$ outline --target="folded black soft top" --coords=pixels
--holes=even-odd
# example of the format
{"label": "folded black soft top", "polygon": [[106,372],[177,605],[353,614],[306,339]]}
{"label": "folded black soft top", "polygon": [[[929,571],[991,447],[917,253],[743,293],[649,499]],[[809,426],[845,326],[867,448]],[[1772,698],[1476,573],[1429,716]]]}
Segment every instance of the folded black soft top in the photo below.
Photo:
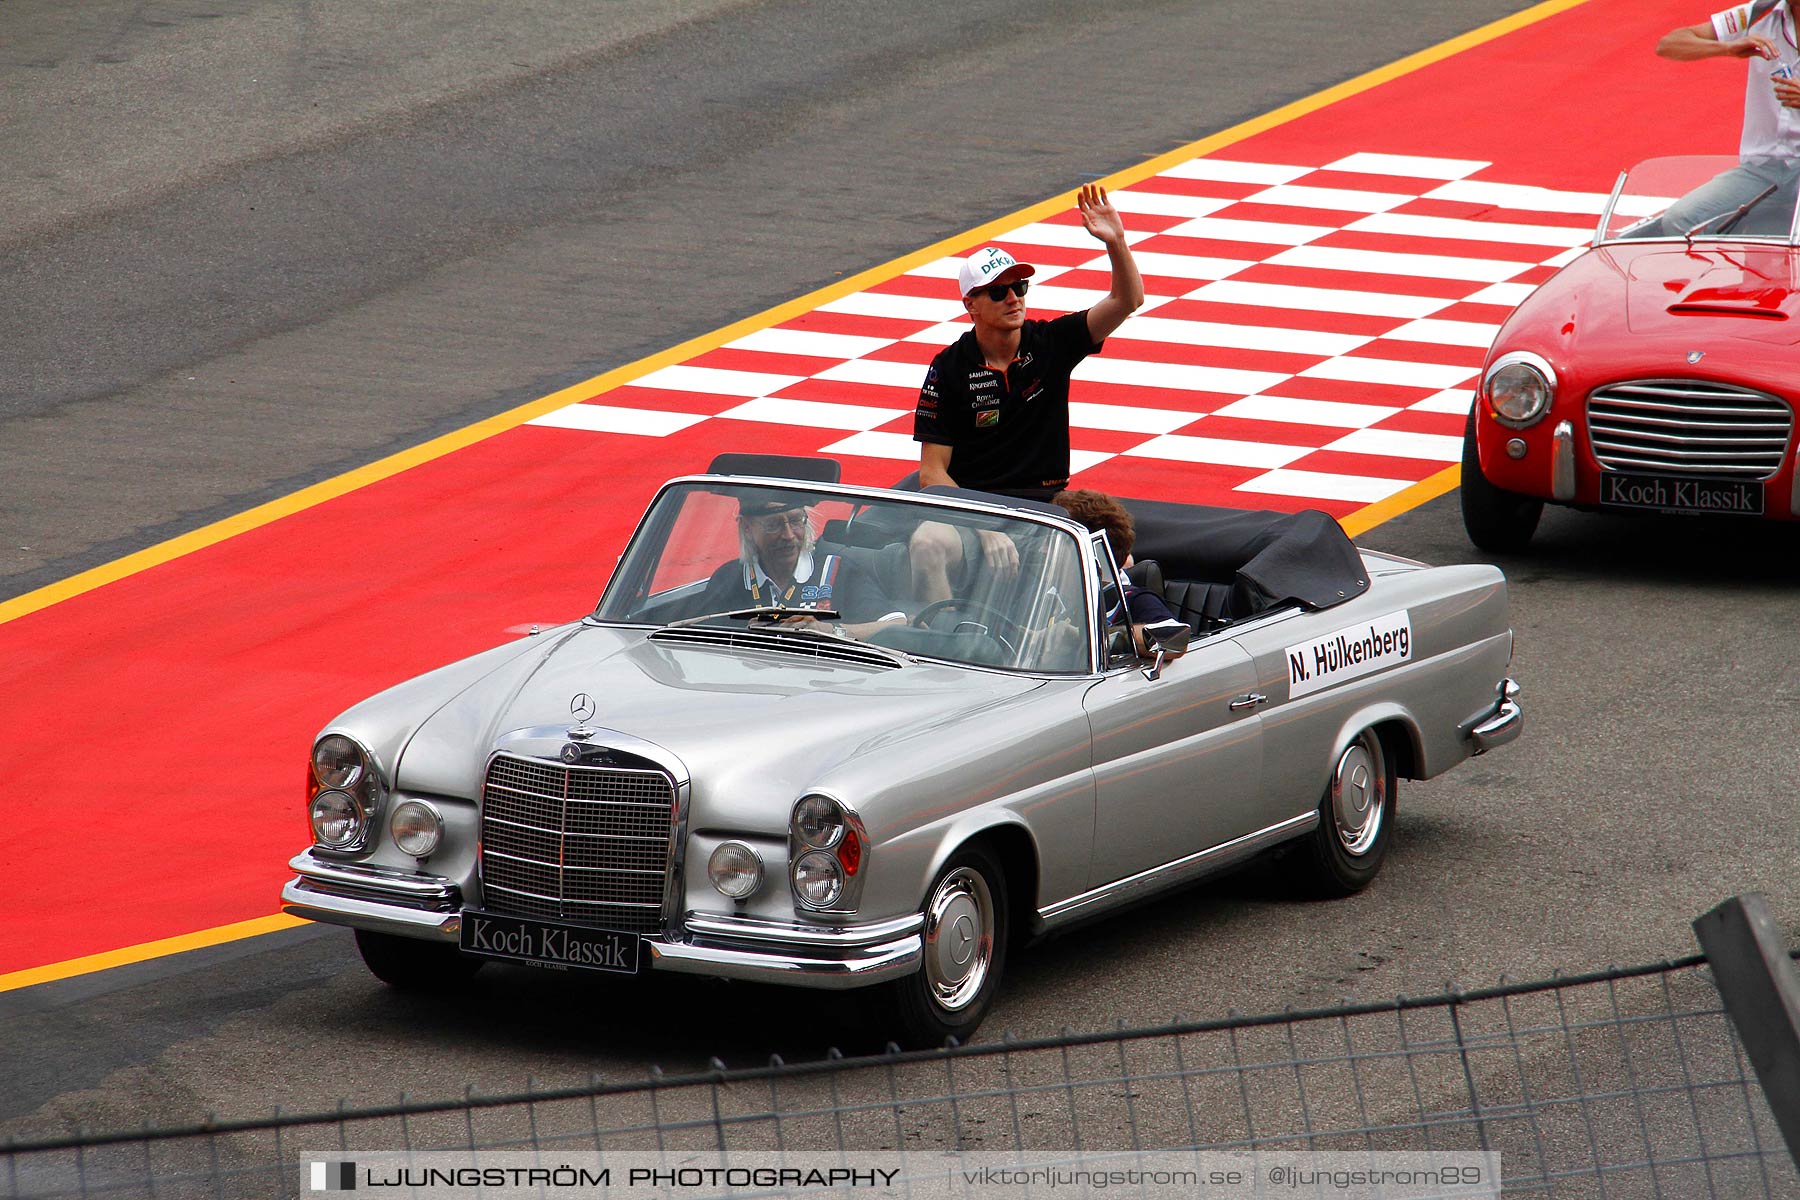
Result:
{"label": "folded black soft top", "polygon": [[1254,612],[1293,600],[1320,610],[1364,594],[1370,582],[1358,550],[1334,518],[1316,509],[1291,514],[1242,510],[1119,497],[1133,518],[1136,534],[1135,559],[1156,559],[1165,578],[1234,585],[1234,591],[1251,599]]}

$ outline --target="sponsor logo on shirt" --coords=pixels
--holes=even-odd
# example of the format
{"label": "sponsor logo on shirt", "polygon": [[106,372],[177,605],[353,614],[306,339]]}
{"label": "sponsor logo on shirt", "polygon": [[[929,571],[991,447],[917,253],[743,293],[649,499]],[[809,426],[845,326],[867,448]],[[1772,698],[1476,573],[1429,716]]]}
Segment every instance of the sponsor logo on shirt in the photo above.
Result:
{"label": "sponsor logo on shirt", "polygon": [[997,426],[1000,416],[999,408],[987,408],[976,412],[974,424],[978,428],[985,428]]}
{"label": "sponsor logo on shirt", "polygon": [[1335,631],[1322,637],[1286,649],[1290,681],[1290,697],[1295,698],[1331,687],[1411,660],[1411,632],[1409,611],[1403,610]]}

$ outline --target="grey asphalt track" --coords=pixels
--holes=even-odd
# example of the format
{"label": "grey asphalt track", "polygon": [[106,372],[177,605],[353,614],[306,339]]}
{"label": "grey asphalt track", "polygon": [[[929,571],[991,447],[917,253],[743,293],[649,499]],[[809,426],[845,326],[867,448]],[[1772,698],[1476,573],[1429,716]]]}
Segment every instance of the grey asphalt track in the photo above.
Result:
{"label": "grey asphalt track", "polygon": [[1155,0],[919,0],[903,5],[824,0],[392,5],[118,0],[71,6],[48,0],[0,0],[0,90],[8,97],[0,158],[0,282],[0,597],[22,593],[677,343],[1308,94],[1524,6],[1520,3],[1365,0],[1330,6]]}
{"label": "grey asphalt track", "polygon": [[[0,595],[19,594],[647,354],[1243,120],[1525,6],[1488,0],[1367,0],[1338,4],[920,1],[916,3],[401,3],[368,13],[310,3],[0,3],[0,182],[14,202],[0,219]],[[1507,560],[1529,732],[1518,744],[1402,794],[1397,852],[1371,891],[1338,904],[1293,901],[1272,869],[1261,868],[1078,931],[1018,957],[985,1032],[1026,1034],[1417,993],[1691,953],[1690,920],[1731,892],[1762,890],[1790,929],[1800,920],[1796,747],[1800,745],[1800,544],[1791,530],[1619,520],[1552,512],[1531,555]],[[345,931],[309,928],[0,996],[0,1135],[237,1114],[517,1087],[704,1064],[811,1056],[858,1034],[854,1016],[803,993],[655,977],[626,986],[495,968],[462,1000],[401,998],[366,975]],[[1436,562],[1474,561],[1451,495],[1375,529],[1364,544]],[[121,887],[122,902],[154,903],[152,870]]]}

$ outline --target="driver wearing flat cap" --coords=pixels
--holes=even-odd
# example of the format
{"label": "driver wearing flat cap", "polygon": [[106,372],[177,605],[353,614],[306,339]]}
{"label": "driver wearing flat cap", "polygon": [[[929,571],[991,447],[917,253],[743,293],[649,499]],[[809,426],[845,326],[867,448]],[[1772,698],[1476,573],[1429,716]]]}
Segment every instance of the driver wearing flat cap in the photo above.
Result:
{"label": "driver wearing flat cap", "polygon": [[[842,615],[844,631],[858,636],[890,621],[905,621],[905,615],[888,602],[869,571],[835,553],[819,553],[805,497],[794,493],[759,490],[738,497],[739,557],[721,565],[710,578],[702,595],[700,612],[712,613],[762,607],[777,607],[801,610],[835,610]],[[796,623],[816,623],[802,611],[790,620]]]}

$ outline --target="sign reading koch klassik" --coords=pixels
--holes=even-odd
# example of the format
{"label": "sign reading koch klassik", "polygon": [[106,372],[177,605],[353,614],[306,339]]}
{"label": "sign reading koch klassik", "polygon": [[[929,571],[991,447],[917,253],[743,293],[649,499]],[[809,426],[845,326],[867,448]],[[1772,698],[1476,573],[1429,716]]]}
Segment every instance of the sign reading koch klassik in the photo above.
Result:
{"label": "sign reading koch klassik", "polygon": [[639,939],[633,934],[465,910],[460,935],[460,949],[469,953],[542,965],[630,973],[639,970]]}
{"label": "sign reading koch klassik", "polygon": [[1300,697],[1410,660],[1412,647],[1409,610],[1403,610],[1337,630],[1320,638],[1286,648],[1291,697]]}

